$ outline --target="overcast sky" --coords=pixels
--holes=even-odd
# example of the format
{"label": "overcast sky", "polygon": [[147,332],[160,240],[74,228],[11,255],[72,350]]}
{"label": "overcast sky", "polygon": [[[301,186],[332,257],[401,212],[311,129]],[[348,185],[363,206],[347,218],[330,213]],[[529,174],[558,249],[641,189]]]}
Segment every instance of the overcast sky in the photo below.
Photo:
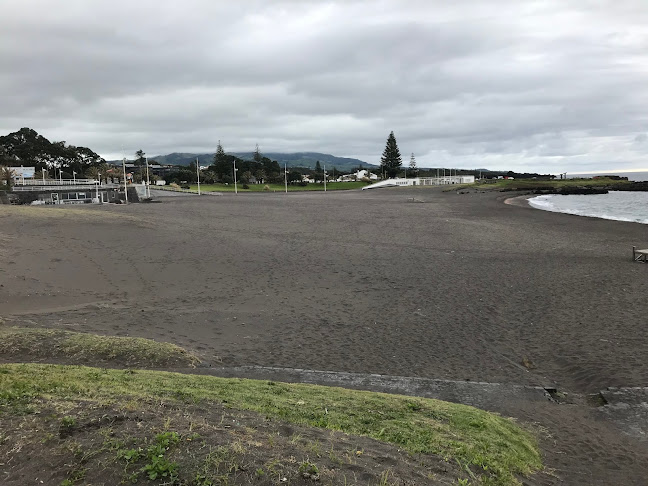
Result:
{"label": "overcast sky", "polygon": [[0,135],[28,126],[51,140],[86,146],[109,159],[131,156],[140,147],[150,156],[175,152],[214,152],[219,138],[227,151],[252,151],[257,142],[262,152],[318,151],[378,163],[390,131],[394,131],[405,163],[413,151],[419,166],[526,170],[551,173],[648,168],[648,0],[573,0],[347,1],[333,2],[300,0],[268,1],[0,0]]}

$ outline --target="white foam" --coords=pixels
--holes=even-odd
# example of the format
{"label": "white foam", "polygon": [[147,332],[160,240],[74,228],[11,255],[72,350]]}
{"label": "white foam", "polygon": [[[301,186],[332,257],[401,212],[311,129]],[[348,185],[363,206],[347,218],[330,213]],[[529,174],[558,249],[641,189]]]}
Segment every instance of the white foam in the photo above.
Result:
{"label": "white foam", "polygon": [[604,219],[648,224],[648,192],[612,191],[607,194],[591,195],[543,195],[529,199],[529,204],[538,209],[549,211]]}

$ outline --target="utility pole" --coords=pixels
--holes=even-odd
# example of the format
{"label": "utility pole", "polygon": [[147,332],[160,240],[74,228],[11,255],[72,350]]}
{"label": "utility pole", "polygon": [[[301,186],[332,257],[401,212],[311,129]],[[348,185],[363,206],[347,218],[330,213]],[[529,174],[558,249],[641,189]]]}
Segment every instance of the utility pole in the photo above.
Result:
{"label": "utility pole", "polygon": [[123,168],[124,182],[125,202],[126,203],[128,203],[127,187],[126,168],[125,166],[126,160],[125,156],[123,159]]}
{"label": "utility pole", "polygon": [[147,183],[147,197],[150,198],[151,198],[150,188],[150,184],[149,171],[148,157],[146,157],[146,165]]}
{"label": "utility pole", "polygon": [[238,169],[236,167],[236,162],[234,159],[233,164],[233,170],[234,180],[235,190],[235,194],[237,194],[237,176],[236,174]]}
{"label": "utility pole", "polygon": [[284,172],[285,186],[285,190],[286,194],[288,192],[287,179],[287,163],[285,163]]}
{"label": "utility pole", "polygon": [[199,161],[197,157],[196,159],[196,163],[197,177],[198,191],[198,195],[201,195],[200,182],[200,170]]}

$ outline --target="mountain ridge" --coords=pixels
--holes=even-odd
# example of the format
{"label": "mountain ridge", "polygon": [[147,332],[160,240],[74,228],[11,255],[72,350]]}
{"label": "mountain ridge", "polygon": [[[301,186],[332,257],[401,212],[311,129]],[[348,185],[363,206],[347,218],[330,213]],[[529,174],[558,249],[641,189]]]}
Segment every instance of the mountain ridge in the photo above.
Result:
{"label": "mountain ridge", "polygon": [[[352,170],[358,167],[369,168],[377,168],[378,166],[358,159],[345,157],[340,157],[329,154],[314,152],[296,152],[290,153],[272,152],[263,153],[261,155],[277,162],[281,165],[286,165],[289,167],[297,167],[314,168],[318,160],[321,165],[326,165],[330,168],[334,167],[339,170]],[[194,162],[197,157],[201,165],[210,165],[213,160],[213,153],[202,154],[173,152],[174,153],[149,157],[149,160],[154,160],[160,164],[177,165],[186,166]],[[254,152],[226,152],[230,155],[233,155],[244,160],[252,160]]]}

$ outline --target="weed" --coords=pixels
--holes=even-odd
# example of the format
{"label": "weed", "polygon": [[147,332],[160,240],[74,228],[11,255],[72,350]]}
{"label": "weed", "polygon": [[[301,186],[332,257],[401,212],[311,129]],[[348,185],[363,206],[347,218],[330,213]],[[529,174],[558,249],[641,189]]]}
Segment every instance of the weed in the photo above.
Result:
{"label": "weed", "polygon": [[67,429],[71,428],[76,424],[76,420],[74,417],[70,416],[66,416],[61,419],[60,424],[62,428],[66,428]]}
{"label": "weed", "polygon": [[117,454],[118,459],[125,461],[127,465],[132,464],[138,461],[142,456],[142,451],[140,447],[136,449],[132,448],[125,450],[119,450]]}
{"label": "weed", "polygon": [[142,468],[142,472],[144,472],[150,480],[155,480],[159,478],[167,478],[173,482],[177,479],[177,471],[178,467],[177,463],[169,461],[164,455],[153,455],[149,457],[149,463]]}
{"label": "weed", "polygon": [[304,478],[316,480],[319,479],[319,470],[317,466],[313,463],[305,461],[300,464],[299,468],[299,472]]}
{"label": "weed", "polygon": [[389,478],[393,475],[392,470],[388,469],[381,473],[380,479],[378,484],[380,485],[378,486],[391,486],[389,485],[393,483],[390,483]]}

